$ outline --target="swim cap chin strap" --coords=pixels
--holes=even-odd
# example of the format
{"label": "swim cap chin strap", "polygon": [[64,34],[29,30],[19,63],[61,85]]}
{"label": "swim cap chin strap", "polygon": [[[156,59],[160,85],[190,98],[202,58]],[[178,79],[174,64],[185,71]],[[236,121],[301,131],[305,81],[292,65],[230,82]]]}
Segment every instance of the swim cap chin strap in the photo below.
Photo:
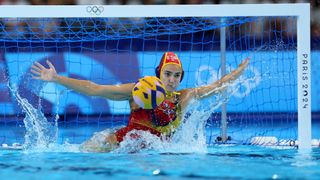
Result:
{"label": "swim cap chin strap", "polygon": [[167,98],[171,98],[175,96],[175,95],[179,95],[182,93],[178,92],[175,91],[173,92],[166,91],[166,96]]}

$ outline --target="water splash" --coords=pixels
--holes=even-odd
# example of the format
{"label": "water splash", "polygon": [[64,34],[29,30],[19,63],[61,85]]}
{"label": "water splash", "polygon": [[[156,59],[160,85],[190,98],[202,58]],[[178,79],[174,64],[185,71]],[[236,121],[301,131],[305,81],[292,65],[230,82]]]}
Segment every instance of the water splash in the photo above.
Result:
{"label": "water splash", "polygon": [[89,139],[81,144],[79,147],[81,152],[109,152],[113,150],[113,146],[112,148],[109,144],[107,144],[105,140],[107,136],[108,136],[115,131],[111,129],[107,129],[99,132],[95,132],[93,136]]}
{"label": "water splash", "polygon": [[[218,93],[206,99],[209,100],[209,107],[207,104],[205,109],[202,104],[202,100],[195,99],[191,100],[185,112],[180,126],[170,138],[156,136],[146,131],[133,130],[127,134],[117,148],[112,151],[114,153],[135,153],[143,151],[154,151],[157,153],[208,153],[206,138],[206,132],[205,127],[210,116],[237,91],[245,79],[244,79],[230,83],[226,83],[223,85],[224,93]],[[116,130],[110,129],[95,133],[93,137],[81,145],[81,150],[92,152],[108,152],[112,150],[105,141],[106,137]]]}
{"label": "water splash", "polygon": [[[208,109],[202,109],[200,100],[194,99],[190,102],[183,118],[181,126],[175,132],[170,139],[153,135],[145,131],[133,131],[127,134],[123,141],[118,148],[112,152],[117,153],[125,153],[138,152],[148,150],[154,150],[161,153],[165,152],[182,153],[207,153],[207,146],[205,132],[205,126],[211,114],[225,102],[228,101],[229,97],[239,89],[240,80],[235,82],[223,85],[226,93],[219,93],[212,97],[210,97],[210,104]],[[23,119],[26,129],[24,149],[28,150],[44,152],[84,152],[82,151],[106,152],[110,151],[110,147],[106,146],[104,138],[114,131],[109,129],[101,132],[97,132],[91,139],[80,145],[74,145],[66,143],[60,145],[57,144],[58,132],[58,123],[59,116],[55,115],[55,125],[50,124],[40,109],[35,109],[26,99],[21,97],[16,89],[17,88],[10,88],[14,96],[27,116]],[[132,138],[132,134],[140,136],[138,138]],[[59,105],[58,103],[56,111],[58,112]],[[59,103],[59,96],[57,102]]]}
{"label": "water splash", "polygon": [[38,109],[34,108],[28,101],[27,99],[21,97],[15,85],[11,85],[7,82],[7,86],[10,90],[12,94],[15,98],[25,114],[25,118],[23,120],[25,126],[26,132],[24,137],[25,141],[22,147],[25,153],[34,152],[80,152],[79,148],[80,144],[71,144],[66,141],[62,144],[57,144],[58,134],[58,126],[59,114],[58,116],[59,108],[59,101],[60,97],[64,92],[63,90],[57,97],[57,103],[56,114],[54,118],[54,123],[48,122],[47,118],[44,115],[41,111],[41,99],[39,100],[38,105]]}
{"label": "water splash", "polygon": [[25,137],[25,141],[22,147],[26,150],[44,150],[48,148],[50,143],[51,144],[56,144],[56,140],[57,140],[56,136],[53,134],[56,134],[57,129],[54,129],[54,126],[49,123],[44,115],[41,111],[40,109],[36,109],[29,103],[27,99],[21,97],[17,90],[14,86],[12,87],[8,86],[19,105],[26,114],[25,118],[23,120],[26,130]]}
{"label": "water splash", "polygon": [[205,126],[209,117],[211,114],[211,112],[201,108],[201,103],[199,100],[193,99],[188,106],[182,123],[175,133],[172,138],[173,145],[168,148],[172,152],[186,152],[207,153],[207,148],[205,132]]}
{"label": "water splash", "polygon": [[[232,90],[228,90],[229,96],[222,96],[220,93],[216,96],[214,101],[210,102],[210,105],[208,109],[203,109],[201,105],[201,101],[194,99],[190,102],[182,121],[182,123],[180,126],[172,136],[171,138],[158,137],[147,132],[143,131],[132,131],[126,135],[123,142],[120,143],[120,147],[114,152],[137,152],[149,150],[153,150],[160,153],[165,153],[169,152],[174,153],[208,153],[206,138],[206,132],[205,128],[207,121],[211,115],[211,113],[216,111],[220,107],[223,102],[227,101],[230,96],[236,91],[234,86],[230,86]],[[131,138],[132,132],[134,135],[134,137],[139,136],[139,138]]]}
{"label": "water splash", "polygon": [[[120,143],[120,147],[113,152],[128,153],[136,152],[147,151],[151,150],[159,153],[204,153],[204,154],[208,152],[205,133],[205,126],[209,117],[212,109],[216,109],[222,103],[219,103],[211,107],[210,110],[201,110],[201,102],[197,100],[193,100],[189,105],[187,112],[182,121],[183,121],[180,127],[176,131],[170,138],[163,137],[159,137],[148,132],[144,131],[138,131],[136,130],[132,131],[125,136],[124,141]],[[137,136],[140,138],[131,138]]]}
{"label": "water splash", "polygon": [[133,130],[126,134],[123,141],[120,144],[118,148],[113,151],[115,153],[134,153],[153,150],[157,152],[160,152],[170,145],[170,143],[165,140],[162,140],[162,138],[152,134],[147,131],[135,130]]}

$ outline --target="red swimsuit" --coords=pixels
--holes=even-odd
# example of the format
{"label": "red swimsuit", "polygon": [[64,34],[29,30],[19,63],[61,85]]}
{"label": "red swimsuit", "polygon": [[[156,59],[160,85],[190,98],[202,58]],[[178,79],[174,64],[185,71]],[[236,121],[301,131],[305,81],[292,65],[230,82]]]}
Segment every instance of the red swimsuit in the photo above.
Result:
{"label": "red swimsuit", "polygon": [[152,134],[159,136],[163,134],[168,135],[180,124],[180,119],[177,114],[178,109],[177,103],[175,103],[165,100],[155,109],[143,109],[141,108],[137,110],[131,112],[130,118],[127,126],[118,130],[115,134],[118,142],[123,141],[124,136],[129,132],[133,130],[139,130],[148,131]]}

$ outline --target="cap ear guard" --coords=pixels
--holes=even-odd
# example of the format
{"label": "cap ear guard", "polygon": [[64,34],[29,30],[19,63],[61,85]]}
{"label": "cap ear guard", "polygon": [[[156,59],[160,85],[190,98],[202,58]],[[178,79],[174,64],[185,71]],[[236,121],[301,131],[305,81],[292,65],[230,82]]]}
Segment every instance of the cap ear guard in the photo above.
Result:
{"label": "cap ear guard", "polygon": [[160,80],[160,65],[158,65],[155,70],[156,78],[157,76]]}
{"label": "cap ear guard", "polygon": [[184,75],[184,70],[182,70],[180,81],[180,83],[183,79]]}

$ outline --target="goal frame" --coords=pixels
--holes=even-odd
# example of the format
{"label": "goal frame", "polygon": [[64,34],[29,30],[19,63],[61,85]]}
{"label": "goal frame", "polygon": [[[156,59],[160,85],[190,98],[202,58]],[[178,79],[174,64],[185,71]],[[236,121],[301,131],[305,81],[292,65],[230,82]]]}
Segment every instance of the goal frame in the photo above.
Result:
{"label": "goal frame", "polygon": [[298,118],[298,133],[299,149],[311,149],[311,75],[310,28],[310,4],[306,3],[300,3],[298,4],[256,4],[222,5],[137,5],[133,6],[127,5],[122,5],[102,6],[96,5],[74,6],[16,6],[12,5],[4,6],[0,6],[0,18],[55,18],[92,17],[90,18],[99,17],[187,17],[211,17],[262,16],[266,17],[271,16],[297,16],[297,92],[298,108],[297,106]]}

